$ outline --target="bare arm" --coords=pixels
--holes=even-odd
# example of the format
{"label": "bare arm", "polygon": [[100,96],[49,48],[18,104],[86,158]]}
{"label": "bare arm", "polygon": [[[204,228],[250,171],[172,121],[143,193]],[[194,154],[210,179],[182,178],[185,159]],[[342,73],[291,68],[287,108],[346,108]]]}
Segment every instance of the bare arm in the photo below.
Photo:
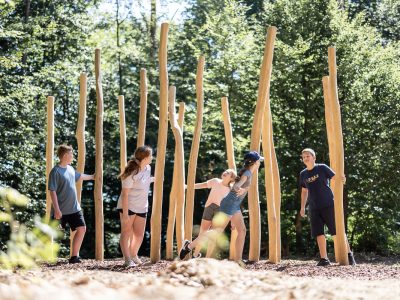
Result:
{"label": "bare arm", "polygon": [[194,189],[203,189],[208,188],[207,186],[207,182],[202,182],[204,183],[196,183],[194,187],[196,188]]}
{"label": "bare arm", "polygon": [[81,174],[81,176],[79,180],[87,181],[88,180],[92,180],[96,179],[93,177],[95,176],[94,174],[90,175],[85,174]]}
{"label": "bare arm", "polygon": [[129,189],[127,188],[122,188],[121,197],[122,206],[123,214],[122,218],[123,220],[127,220],[129,215],[128,214],[129,209],[128,206],[128,199]]}
{"label": "bare arm", "polygon": [[54,209],[54,218],[58,220],[59,219],[61,219],[62,215],[62,213],[59,208],[57,195],[55,191],[50,191],[50,194],[52,202]]}
{"label": "bare arm", "polygon": [[232,189],[236,192],[238,192],[241,188],[242,185],[246,182],[248,177],[244,175],[242,175],[239,182],[237,182],[233,185]]}
{"label": "bare arm", "polygon": [[302,188],[301,195],[301,207],[300,214],[303,218],[305,215],[305,206],[307,201],[308,195],[308,189],[306,188]]}

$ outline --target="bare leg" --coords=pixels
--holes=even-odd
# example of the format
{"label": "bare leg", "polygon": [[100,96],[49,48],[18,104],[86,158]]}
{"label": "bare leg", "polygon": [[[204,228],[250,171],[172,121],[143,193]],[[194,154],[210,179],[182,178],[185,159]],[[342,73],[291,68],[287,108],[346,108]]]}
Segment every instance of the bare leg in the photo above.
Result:
{"label": "bare leg", "polygon": [[120,245],[123,256],[126,262],[130,257],[129,244],[129,240],[132,234],[133,217],[131,216],[128,217],[128,221],[124,224],[122,221],[122,215],[120,212],[121,228]]}
{"label": "bare leg", "polygon": [[143,240],[145,230],[146,222],[146,218],[141,217],[136,215],[134,215],[133,219],[133,223],[132,228],[133,226],[132,234],[132,238],[130,242],[130,253],[132,257],[136,257]]}
{"label": "bare leg", "polygon": [[236,228],[237,232],[237,236],[235,246],[236,250],[234,260],[237,261],[242,260],[242,257],[244,245],[246,234],[246,229],[242,213],[240,211],[233,215],[233,216],[231,220],[232,224],[232,226]]}
{"label": "bare leg", "polygon": [[[202,219],[200,227],[200,230],[199,235],[200,235],[204,232],[208,231],[210,229],[212,222],[204,219]],[[201,249],[201,246],[199,245],[197,245],[194,252],[194,257],[196,257],[198,256]]]}
{"label": "bare leg", "polygon": [[76,228],[75,234],[73,238],[72,245],[72,251],[71,256],[79,256],[79,252],[86,230],[86,226],[81,226]]}
{"label": "bare leg", "polygon": [[318,236],[317,237],[317,242],[319,249],[320,254],[320,258],[327,258],[326,241],[325,235],[320,235]]}

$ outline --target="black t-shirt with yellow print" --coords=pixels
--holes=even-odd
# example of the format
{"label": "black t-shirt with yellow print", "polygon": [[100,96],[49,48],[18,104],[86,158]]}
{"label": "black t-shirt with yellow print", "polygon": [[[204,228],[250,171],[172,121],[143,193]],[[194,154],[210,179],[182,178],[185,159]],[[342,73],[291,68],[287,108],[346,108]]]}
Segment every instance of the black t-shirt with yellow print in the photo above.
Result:
{"label": "black t-shirt with yellow print", "polygon": [[310,209],[315,210],[323,208],[332,206],[334,205],[333,198],[333,194],[331,189],[329,185],[329,180],[335,175],[334,171],[324,164],[316,164],[312,170],[305,169],[300,172],[300,181],[301,187],[308,189],[308,198]]}

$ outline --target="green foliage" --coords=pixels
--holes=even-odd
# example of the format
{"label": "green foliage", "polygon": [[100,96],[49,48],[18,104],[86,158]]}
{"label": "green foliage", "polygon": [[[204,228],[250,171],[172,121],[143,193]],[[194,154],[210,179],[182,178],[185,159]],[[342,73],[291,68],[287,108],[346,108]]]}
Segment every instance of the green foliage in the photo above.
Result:
{"label": "green foliage", "polygon": [[0,212],[0,222],[2,225],[7,224],[11,230],[10,238],[7,243],[7,251],[0,251],[0,268],[12,269],[19,267],[27,269],[35,267],[38,261],[43,262],[55,262],[58,253],[59,245],[53,242],[54,238],[58,236],[57,225],[57,221],[48,222],[41,220],[39,216],[34,216],[34,227],[31,229],[24,224],[19,222],[15,219],[15,212],[18,207],[27,207],[29,200],[26,196],[20,194],[15,190],[11,188],[0,187],[0,205],[5,210]]}

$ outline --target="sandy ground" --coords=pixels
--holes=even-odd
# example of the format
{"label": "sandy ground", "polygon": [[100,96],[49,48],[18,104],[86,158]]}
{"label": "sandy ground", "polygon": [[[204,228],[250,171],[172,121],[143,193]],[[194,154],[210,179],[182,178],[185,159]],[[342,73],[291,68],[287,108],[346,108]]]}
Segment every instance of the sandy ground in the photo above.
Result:
{"label": "sandy ground", "polygon": [[145,264],[139,267],[124,269],[121,260],[109,260],[102,262],[87,259],[81,264],[69,265],[65,260],[61,260],[55,265],[46,266],[30,271],[0,271],[0,300],[31,299],[55,299],[59,300],[84,299],[228,299],[346,299],[400,299],[400,260],[358,263],[356,267],[334,265],[327,267],[316,267],[314,261],[284,260],[278,265],[262,261],[242,267],[233,262],[208,259],[197,259],[171,262],[161,261],[152,265],[144,258]]}

